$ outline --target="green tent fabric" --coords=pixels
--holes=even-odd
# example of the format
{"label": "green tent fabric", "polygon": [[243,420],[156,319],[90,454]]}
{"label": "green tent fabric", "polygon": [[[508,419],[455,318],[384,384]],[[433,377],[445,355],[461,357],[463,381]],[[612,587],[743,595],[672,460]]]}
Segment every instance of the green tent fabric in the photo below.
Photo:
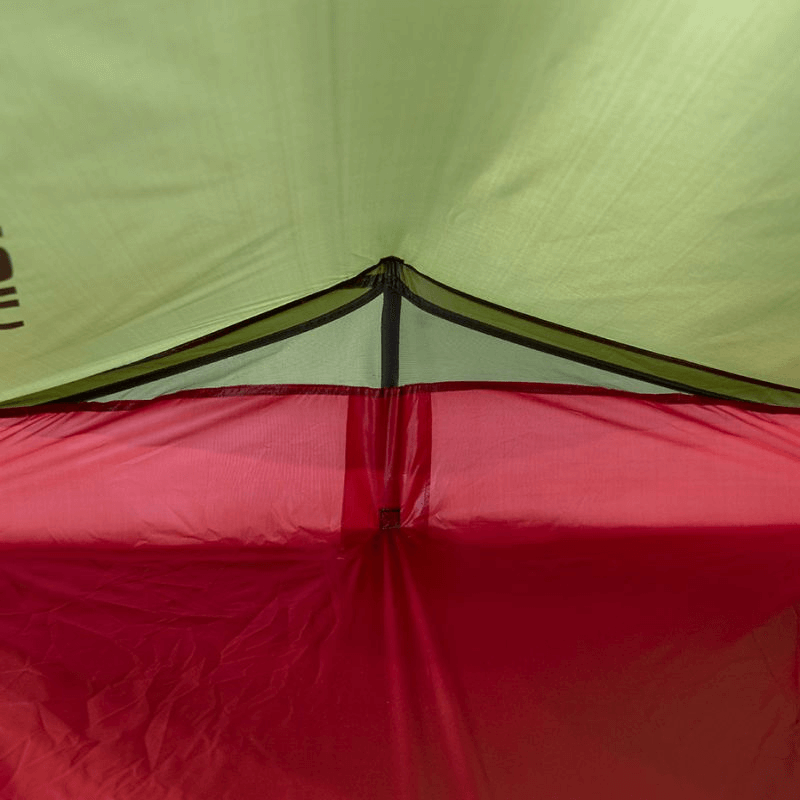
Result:
{"label": "green tent fabric", "polygon": [[318,6],[304,2],[164,3],[147,0],[133,5],[57,0],[10,4],[0,29],[0,72],[3,82],[0,206],[4,248],[12,259],[16,307],[0,309],[2,328],[0,400],[10,400],[139,360],[336,284],[392,254],[458,290],[543,319],[659,353],[781,384],[800,386],[800,362],[791,344],[798,290],[800,156],[795,145],[800,105],[797,8],[785,0],[699,0],[695,2],[354,2]]}

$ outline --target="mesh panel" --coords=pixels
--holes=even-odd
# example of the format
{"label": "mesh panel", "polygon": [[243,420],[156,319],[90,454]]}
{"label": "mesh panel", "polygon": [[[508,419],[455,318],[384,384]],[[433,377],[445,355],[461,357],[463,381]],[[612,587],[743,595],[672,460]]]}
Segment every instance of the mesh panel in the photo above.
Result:
{"label": "mesh panel", "polygon": [[[103,400],[149,399],[184,390],[244,385],[316,384],[379,387],[381,382],[381,323],[382,301],[377,299],[337,320],[296,336],[137,386],[102,396]],[[399,381],[401,385],[455,381],[499,381],[550,383],[594,386],[644,393],[664,393],[664,388],[545,353],[454,324],[419,309],[409,302],[403,302],[400,318]]]}
{"label": "mesh panel", "polygon": [[376,387],[380,385],[380,324],[382,301],[377,299],[341,318],[304,333],[253,350],[99,398],[105,400],[149,399],[183,390],[243,385],[288,384],[327,384]]}
{"label": "mesh panel", "polygon": [[407,301],[402,306],[400,326],[400,384],[448,381],[501,381],[569,384],[601,387],[643,393],[663,393],[667,391],[663,387],[619,375],[503,340],[447,321],[419,309]]}

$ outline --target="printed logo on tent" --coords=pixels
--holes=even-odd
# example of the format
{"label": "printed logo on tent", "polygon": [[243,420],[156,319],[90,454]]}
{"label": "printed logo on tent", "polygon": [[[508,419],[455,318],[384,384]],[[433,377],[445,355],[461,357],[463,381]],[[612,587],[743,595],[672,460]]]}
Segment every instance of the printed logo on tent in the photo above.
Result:
{"label": "printed logo on tent", "polygon": [[[20,306],[19,300],[10,296],[17,294],[16,286],[10,285],[5,285],[13,278],[13,265],[8,251],[4,248],[0,246],[0,330],[7,330],[22,327],[25,323],[20,320],[8,320],[8,313],[6,309],[16,308]],[[0,236],[2,236],[2,229],[0,229]]]}

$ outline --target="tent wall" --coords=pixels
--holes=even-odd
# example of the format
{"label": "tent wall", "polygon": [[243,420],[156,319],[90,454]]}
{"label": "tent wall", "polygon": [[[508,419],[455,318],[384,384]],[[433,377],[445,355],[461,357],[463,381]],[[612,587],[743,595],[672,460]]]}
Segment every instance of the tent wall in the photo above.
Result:
{"label": "tent wall", "polygon": [[9,797],[219,798],[298,798],[531,797],[620,799],[794,797],[800,789],[797,772],[799,558],[796,543],[800,465],[800,414],[755,406],[564,387],[449,386],[386,390],[335,388],[213,391],[140,402],[66,406],[37,413],[7,410],[0,420],[4,454],[0,632],[3,788]]}
{"label": "tent wall", "polygon": [[799,387],[800,363],[791,342],[798,296],[800,157],[796,146],[800,104],[800,20],[794,0],[571,0],[403,0],[353,0],[324,6],[293,0],[176,1],[34,0],[6,4],[0,33],[0,131],[0,224],[20,307],[0,310],[0,324],[25,324],[0,333],[0,401],[31,394],[138,361],[334,285],[392,253],[449,285],[518,311],[674,357]]}

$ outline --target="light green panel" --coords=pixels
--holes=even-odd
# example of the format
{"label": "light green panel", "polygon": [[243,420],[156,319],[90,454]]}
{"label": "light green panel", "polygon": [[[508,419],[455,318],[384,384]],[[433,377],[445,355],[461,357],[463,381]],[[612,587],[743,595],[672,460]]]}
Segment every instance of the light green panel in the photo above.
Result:
{"label": "light green panel", "polygon": [[[548,62],[531,74],[532,62],[523,58],[508,64],[510,75],[528,74],[530,93],[511,78],[511,89],[499,88],[497,105],[517,108],[501,148],[475,168],[478,134],[456,147],[450,157],[473,173],[423,236],[411,235],[402,257],[422,271],[477,296],[581,330],[719,368],[796,386],[800,380],[800,354],[793,331],[800,300],[800,151],[796,145],[800,122],[800,9],[795,2],[722,2],[605,3],[603,18],[582,40],[555,25],[545,47]],[[581,4],[563,4],[563,16],[580,15]]]}
{"label": "light green panel", "polygon": [[317,61],[329,47],[329,22],[309,5],[304,10],[295,3],[231,2],[118,3],[35,0],[4,6],[0,37],[0,175],[0,216],[4,246],[12,254],[24,328],[0,333],[0,399],[63,383],[148,356],[331,285],[375,263],[371,247],[359,253],[346,244],[329,63]]}
{"label": "light green panel", "polygon": [[0,38],[0,240],[13,258],[19,309],[0,309],[0,320],[24,319],[24,328],[0,331],[0,400],[66,383],[137,360],[332,285],[393,253],[433,277],[479,297],[583,331],[746,375],[800,387],[800,358],[795,333],[800,290],[800,50],[800,14],[795,0],[546,0],[351,1],[326,4],[300,0],[139,0],[135,3],[64,0],[31,0],[4,4]]}
{"label": "light green panel", "polygon": [[497,338],[442,319],[417,308],[409,302],[403,302],[401,311],[400,342],[400,384],[452,381],[530,382],[601,387],[641,393],[674,393],[672,390],[565,359]]}
{"label": "light green panel", "polygon": [[121,391],[98,397],[98,401],[149,399],[184,390],[233,386],[304,384],[361,386],[379,387],[381,379],[380,351],[381,347],[380,332],[382,301],[377,299],[341,318],[308,331],[277,342]]}

